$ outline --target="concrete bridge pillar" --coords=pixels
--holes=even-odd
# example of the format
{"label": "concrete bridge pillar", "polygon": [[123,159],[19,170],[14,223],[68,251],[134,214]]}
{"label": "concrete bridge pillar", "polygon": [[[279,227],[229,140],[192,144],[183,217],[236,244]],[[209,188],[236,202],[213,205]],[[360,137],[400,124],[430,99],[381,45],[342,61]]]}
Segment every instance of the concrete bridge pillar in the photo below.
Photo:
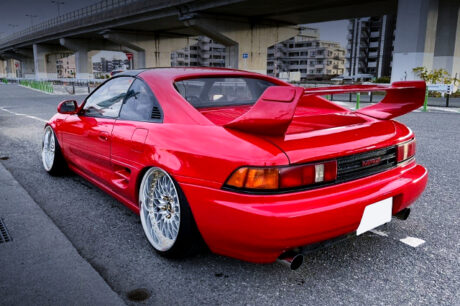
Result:
{"label": "concrete bridge pillar", "polygon": [[457,0],[439,0],[438,21],[436,29],[436,39],[434,51],[433,69],[438,69],[442,68],[448,71],[452,76],[456,73],[460,74],[460,2]]}
{"label": "concrete bridge pillar", "polygon": [[146,67],[171,67],[171,53],[176,50],[184,48],[188,46],[196,40],[186,37],[160,37],[155,40],[149,42],[145,42],[147,47],[146,51],[147,55],[146,60]]}
{"label": "concrete bridge pillar", "polygon": [[35,77],[34,60],[33,58],[26,57],[21,60],[21,71],[22,77],[27,78],[33,78]]}
{"label": "concrete bridge pillar", "polygon": [[6,62],[4,58],[0,58],[0,77],[6,77]]}
{"label": "concrete bridge pillar", "polygon": [[103,34],[103,37],[113,43],[121,45],[125,47],[129,52],[133,54],[133,69],[137,69],[146,67],[145,46],[141,46],[137,43],[136,39],[136,35],[127,34],[114,32],[108,32]]}
{"label": "concrete bridge pillar", "polygon": [[76,79],[89,79],[94,77],[93,72],[92,60],[91,59],[95,52],[91,51],[99,50],[103,50],[118,51],[125,52],[129,50],[123,46],[111,42],[103,39],[96,40],[82,39],[78,39],[60,38],[60,44],[64,47],[73,51],[75,55],[76,75]]}
{"label": "concrete bridge pillar", "polygon": [[413,73],[412,68],[424,66],[429,70],[433,69],[433,57],[435,48],[436,32],[436,27],[438,20],[438,0],[421,0],[417,1],[407,0],[398,0],[398,6],[393,57],[391,81],[410,80],[417,79],[417,76]]}
{"label": "concrete bridge pillar", "polygon": [[19,60],[20,62],[20,73],[21,77],[26,78],[34,78],[35,76],[34,62],[33,51],[29,49],[16,49],[18,50],[14,50],[15,55],[15,59]]}
{"label": "concrete bridge pillar", "polygon": [[178,37],[164,37],[156,35],[134,34],[115,32],[111,31],[103,34],[103,37],[115,43],[122,45],[130,50],[133,54],[134,69],[149,67],[169,67],[171,64],[171,53],[176,50],[186,47],[190,44],[190,38]]}
{"label": "concrete bridge pillar", "polygon": [[267,51],[268,47],[297,35],[300,32],[298,28],[290,26],[281,26],[274,24],[253,24],[228,20],[198,17],[193,16],[190,18],[182,18],[185,24],[195,29],[199,32],[226,46],[227,47],[226,66],[230,68],[235,68],[257,72],[266,74],[267,68]]}
{"label": "concrete bridge pillar", "polygon": [[61,46],[73,51],[75,56],[76,76],[77,79],[88,79],[93,78],[91,59],[88,58],[88,54],[89,50],[94,49],[90,46],[90,42],[88,40],[76,39],[61,38],[60,41]]}
{"label": "concrete bridge pillar", "polygon": [[35,78],[38,79],[57,78],[57,65],[56,67],[57,54],[68,53],[71,51],[60,46],[51,45],[33,44],[33,56],[34,64]]}
{"label": "concrete bridge pillar", "polygon": [[7,77],[11,78],[15,78],[18,77],[16,65],[15,60],[16,59],[10,58],[6,61],[7,63]]}

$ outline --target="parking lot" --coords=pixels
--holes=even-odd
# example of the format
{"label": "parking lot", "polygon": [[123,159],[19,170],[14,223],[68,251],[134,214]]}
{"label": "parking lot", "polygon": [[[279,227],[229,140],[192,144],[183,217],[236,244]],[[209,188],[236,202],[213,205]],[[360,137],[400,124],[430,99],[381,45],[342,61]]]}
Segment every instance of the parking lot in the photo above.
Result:
{"label": "parking lot", "polygon": [[[298,304],[315,305],[338,304],[431,304],[460,305],[460,156],[460,112],[439,110],[411,113],[397,119],[412,128],[417,137],[417,161],[429,169],[429,181],[426,191],[414,205],[411,215],[407,221],[395,220],[373,231],[350,239],[330,247],[312,252],[306,258],[304,265],[294,272],[279,263],[262,265],[254,264],[212,254],[206,251],[192,258],[183,260],[167,260],[156,255],[144,236],[138,216],[117,201],[75,174],[57,178],[49,176],[42,168],[40,150],[44,122],[55,113],[57,104],[70,96],[49,95],[14,85],[0,85],[0,161],[70,241],[84,259],[98,272],[113,291],[129,304],[138,304],[127,298],[127,292],[143,287],[151,296],[140,304],[242,304],[259,305]],[[407,237],[421,239],[422,244],[415,247],[401,241]],[[80,103],[85,96],[76,96]],[[9,229],[14,238],[14,227]]]}

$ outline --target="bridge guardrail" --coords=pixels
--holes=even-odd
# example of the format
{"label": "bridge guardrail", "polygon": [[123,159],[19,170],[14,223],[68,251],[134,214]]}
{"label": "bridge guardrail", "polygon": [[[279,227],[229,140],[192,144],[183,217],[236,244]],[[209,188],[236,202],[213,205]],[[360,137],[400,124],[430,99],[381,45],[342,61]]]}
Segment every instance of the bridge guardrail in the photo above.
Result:
{"label": "bridge guardrail", "polygon": [[[104,0],[99,2],[77,10],[69,12],[33,26],[27,28],[21,31],[13,33],[0,41],[0,48],[9,44],[18,39],[23,38],[23,40],[27,39],[27,36],[49,29],[53,27],[60,26],[68,22],[78,20],[85,17],[90,17],[100,13],[106,15],[105,17],[109,18],[113,17],[108,12],[108,10],[121,8],[122,7],[127,7],[135,3],[139,3],[143,2],[146,4],[142,7],[150,7],[154,3],[161,6],[163,1],[128,0]],[[135,8],[139,10],[139,7]]]}

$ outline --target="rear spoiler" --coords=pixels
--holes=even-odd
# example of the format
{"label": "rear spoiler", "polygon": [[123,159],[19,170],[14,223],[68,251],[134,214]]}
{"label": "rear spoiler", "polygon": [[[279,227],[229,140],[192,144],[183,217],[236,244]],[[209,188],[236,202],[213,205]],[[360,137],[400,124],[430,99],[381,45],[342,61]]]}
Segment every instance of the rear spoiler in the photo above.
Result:
{"label": "rear spoiler", "polygon": [[320,96],[334,94],[358,92],[385,91],[386,95],[379,103],[365,107],[354,112],[383,120],[388,120],[415,110],[423,105],[425,96],[426,86],[425,81],[402,81],[400,82],[395,82],[390,85],[358,85],[311,88],[306,89],[301,87],[287,86],[275,86],[267,88],[251,109],[243,115],[224,125],[224,127],[254,133],[268,135],[284,135],[294,116],[295,111],[300,100],[302,100],[302,105],[308,107],[308,96]]}

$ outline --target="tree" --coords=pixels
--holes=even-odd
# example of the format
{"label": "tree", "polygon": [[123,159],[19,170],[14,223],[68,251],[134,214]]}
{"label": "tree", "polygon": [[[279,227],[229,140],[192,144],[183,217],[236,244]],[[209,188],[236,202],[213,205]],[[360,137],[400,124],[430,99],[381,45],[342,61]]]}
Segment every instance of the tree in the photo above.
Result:
{"label": "tree", "polygon": [[456,85],[460,80],[460,79],[456,78],[455,76],[453,79],[445,69],[435,69],[431,71],[427,71],[426,67],[417,67],[413,69],[413,71],[417,76],[428,83],[435,84],[439,83],[444,84],[452,84]]}

